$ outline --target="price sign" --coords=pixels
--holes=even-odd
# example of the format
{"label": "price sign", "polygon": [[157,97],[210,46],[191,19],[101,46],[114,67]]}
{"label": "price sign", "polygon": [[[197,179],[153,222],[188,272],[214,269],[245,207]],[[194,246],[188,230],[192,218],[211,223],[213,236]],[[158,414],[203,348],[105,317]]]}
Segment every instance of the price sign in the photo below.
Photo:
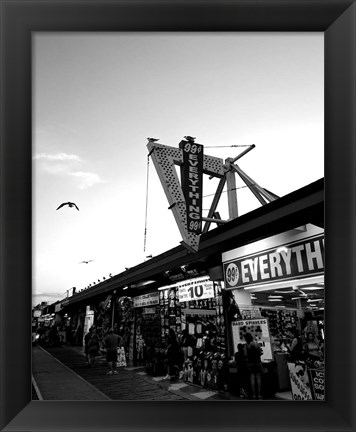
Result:
{"label": "price sign", "polygon": [[324,381],[324,370],[309,369],[310,381],[311,379],[313,394],[313,399],[316,400],[324,400],[325,396]]}
{"label": "price sign", "polygon": [[184,302],[188,301],[205,299],[214,297],[214,285],[212,281],[203,281],[199,282],[195,282],[179,287],[178,292],[179,298],[179,302]]}

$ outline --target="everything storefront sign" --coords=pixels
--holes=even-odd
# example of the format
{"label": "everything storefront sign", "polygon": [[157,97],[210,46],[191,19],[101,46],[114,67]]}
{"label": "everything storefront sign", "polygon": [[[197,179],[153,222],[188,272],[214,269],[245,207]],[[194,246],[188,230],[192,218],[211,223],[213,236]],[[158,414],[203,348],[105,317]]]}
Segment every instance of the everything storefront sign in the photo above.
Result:
{"label": "everything storefront sign", "polygon": [[237,258],[229,262],[224,263],[224,276],[226,288],[235,288],[261,284],[307,276],[323,274],[324,270],[324,235],[317,235],[297,242],[286,244],[281,247],[265,250],[258,253]]}
{"label": "everything storefront sign", "polygon": [[133,298],[133,306],[134,308],[150,306],[159,304],[159,293],[157,292],[153,292],[155,293],[151,293],[139,296]]}

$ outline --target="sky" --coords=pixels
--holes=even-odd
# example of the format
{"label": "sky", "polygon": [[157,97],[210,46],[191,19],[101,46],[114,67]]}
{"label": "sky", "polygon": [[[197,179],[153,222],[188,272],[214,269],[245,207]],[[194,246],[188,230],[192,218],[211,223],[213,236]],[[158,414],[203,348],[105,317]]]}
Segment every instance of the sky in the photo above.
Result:
{"label": "sky", "polygon": [[[253,143],[256,147],[235,163],[257,183],[280,197],[324,177],[324,33],[227,33],[145,33],[141,32],[75,33],[38,32],[33,35],[33,265],[32,297],[34,306],[45,300],[51,303],[66,297],[66,292],[74,286],[78,290],[116,274],[179,245],[182,239],[152,161],[148,160],[147,137],[159,138],[159,144],[176,147],[186,134],[197,138],[195,142],[204,145],[204,153],[221,158],[235,157]],[[237,179],[237,195],[239,216],[261,206],[241,180]],[[218,181],[204,176],[203,189],[203,216],[207,215]],[[228,220],[227,195],[224,190],[218,208],[222,219]],[[80,210],[66,206],[56,211],[62,202],[75,202]],[[93,260],[86,265],[83,260]]]}

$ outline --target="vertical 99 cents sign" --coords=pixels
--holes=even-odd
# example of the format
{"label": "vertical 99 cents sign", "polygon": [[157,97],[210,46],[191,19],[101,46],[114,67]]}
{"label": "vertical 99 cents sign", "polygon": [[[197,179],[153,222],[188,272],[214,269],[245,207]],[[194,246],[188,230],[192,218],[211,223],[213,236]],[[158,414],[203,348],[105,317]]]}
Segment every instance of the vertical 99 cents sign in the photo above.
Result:
{"label": "vertical 99 cents sign", "polygon": [[186,203],[187,221],[187,230],[196,234],[200,234],[202,227],[202,205],[203,183],[203,145],[202,145],[182,140],[179,145],[183,152],[183,164],[181,167],[181,184]]}

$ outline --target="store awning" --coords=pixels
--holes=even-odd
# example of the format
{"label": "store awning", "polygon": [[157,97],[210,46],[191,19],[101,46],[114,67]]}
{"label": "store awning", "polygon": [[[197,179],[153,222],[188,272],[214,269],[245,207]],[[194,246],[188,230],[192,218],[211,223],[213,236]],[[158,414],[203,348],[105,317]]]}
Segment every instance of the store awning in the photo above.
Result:
{"label": "store awning", "polygon": [[[124,294],[130,296],[138,295],[172,282],[166,273],[187,266],[192,268],[196,267],[198,273],[202,274],[210,269],[222,265],[221,254],[229,250],[308,223],[324,226],[324,178],[315,182],[252,211],[208,232],[201,235],[199,250],[195,253],[190,252],[181,245],[148,260],[88,289],[78,293],[68,299],[70,305],[101,296],[105,293],[111,293],[116,289],[119,295]],[[131,288],[121,292],[124,287],[130,287],[136,283],[137,288]],[[149,285],[141,284],[146,280],[155,281]]]}

